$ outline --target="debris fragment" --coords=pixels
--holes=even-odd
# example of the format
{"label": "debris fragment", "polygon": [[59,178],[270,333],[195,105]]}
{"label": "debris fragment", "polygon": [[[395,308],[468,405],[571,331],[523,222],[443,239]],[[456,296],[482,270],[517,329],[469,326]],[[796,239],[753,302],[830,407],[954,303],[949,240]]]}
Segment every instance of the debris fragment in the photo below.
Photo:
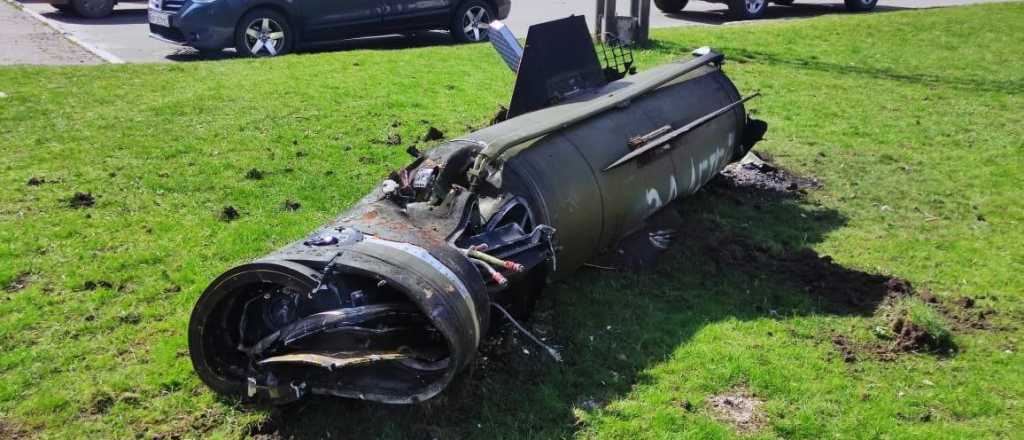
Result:
{"label": "debris fragment", "polygon": [[73,196],[68,199],[68,205],[72,208],[83,208],[92,207],[95,203],[95,198],[91,193],[87,192],[76,192]]}
{"label": "debris fragment", "polygon": [[491,119],[491,126],[501,122],[505,121],[508,117],[508,108],[503,105],[500,105],[494,114]]}
{"label": "debris fragment", "polygon": [[225,206],[222,210],[220,214],[220,218],[222,221],[229,222],[237,219],[241,216],[238,210],[232,206],[228,205],[230,206]]}
{"label": "debris fragment", "polygon": [[286,199],[282,205],[282,209],[288,211],[294,211],[298,210],[302,205],[298,202],[290,199]]}
{"label": "debris fragment", "polygon": [[36,177],[34,176],[29,179],[28,178],[27,185],[30,186],[38,186],[43,184],[47,182],[44,178]]}

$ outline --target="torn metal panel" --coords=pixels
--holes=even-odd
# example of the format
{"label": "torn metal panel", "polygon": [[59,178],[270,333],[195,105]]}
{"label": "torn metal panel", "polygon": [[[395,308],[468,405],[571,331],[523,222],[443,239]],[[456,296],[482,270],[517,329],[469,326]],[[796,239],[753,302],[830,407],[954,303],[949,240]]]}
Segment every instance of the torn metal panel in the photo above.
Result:
{"label": "torn metal panel", "polygon": [[[524,316],[548,279],[565,276],[627,237],[640,238],[645,256],[665,248],[675,235],[668,228],[650,228],[669,201],[695,192],[729,162],[741,157],[764,134],[765,124],[747,117],[738,91],[721,69],[722,55],[708,51],[687,59],[609,83],[587,73],[559,103],[549,103],[425,152],[410,150],[416,160],[391,174],[354,206],[312,234],[256,261],[231,269],[213,281],[197,302],[189,324],[189,346],[193,364],[201,379],[219,393],[281,403],[313,393],[392,403],[414,403],[436,396],[473,360],[492,323],[492,309]],[[530,63],[544,63],[560,55],[558,46],[529,48],[519,71],[537,72],[539,84],[561,87],[565,82]],[[555,34],[588,33],[578,18],[539,27]],[[583,58],[596,57],[588,42]]]}

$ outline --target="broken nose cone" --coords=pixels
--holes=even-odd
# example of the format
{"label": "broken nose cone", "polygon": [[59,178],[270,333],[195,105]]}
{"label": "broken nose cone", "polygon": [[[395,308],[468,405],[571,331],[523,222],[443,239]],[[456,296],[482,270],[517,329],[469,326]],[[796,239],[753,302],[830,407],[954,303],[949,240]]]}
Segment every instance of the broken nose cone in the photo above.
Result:
{"label": "broken nose cone", "polygon": [[489,303],[479,273],[456,251],[443,247],[429,249],[351,232],[359,237],[325,241],[306,240],[258,261],[234,268],[216,279],[200,298],[192,314],[189,331],[190,352],[195,369],[204,382],[220,393],[252,400],[286,403],[309,393],[340,396],[389,403],[415,403],[438,394],[475,355],[483,329],[488,323]]}

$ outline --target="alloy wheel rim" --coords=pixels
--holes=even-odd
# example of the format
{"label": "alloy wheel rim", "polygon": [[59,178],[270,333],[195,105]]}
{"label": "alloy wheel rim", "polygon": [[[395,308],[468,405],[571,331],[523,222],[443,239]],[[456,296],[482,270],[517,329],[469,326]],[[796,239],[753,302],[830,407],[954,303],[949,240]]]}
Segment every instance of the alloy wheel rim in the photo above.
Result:
{"label": "alloy wheel rim", "polygon": [[270,56],[274,56],[278,54],[284,46],[285,38],[284,30],[280,23],[273,19],[264,17],[252,21],[246,28],[246,45],[252,55],[260,55],[264,53]]}
{"label": "alloy wheel rim", "polygon": [[746,9],[748,13],[755,14],[759,12],[764,6],[764,0],[745,0]]}
{"label": "alloy wheel rim", "polygon": [[463,17],[463,33],[472,41],[481,41],[487,36],[487,30],[481,28],[481,24],[486,24],[490,22],[489,14],[487,10],[479,5],[468,8]]}

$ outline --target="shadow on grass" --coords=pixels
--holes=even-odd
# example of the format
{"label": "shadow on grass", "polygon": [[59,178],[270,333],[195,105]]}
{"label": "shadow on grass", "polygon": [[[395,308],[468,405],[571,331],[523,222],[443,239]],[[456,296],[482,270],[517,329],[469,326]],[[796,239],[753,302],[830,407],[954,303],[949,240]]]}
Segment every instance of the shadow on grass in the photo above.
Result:
{"label": "shadow on grass", "polygon": [[[448,32],[438,31],[425,31],[406,34],[396,34],[366,37],[327,42],[309,43],[295,50],[293,54],[309,54],[356,50],[398,50],[414,48],[452,45],[457,44],[452,39]],[[236,52],[232,49],[213,53],[203,54],[193,49],[185,48],[165,57],[170,60],[179,62],[198,61],[204,61],[239,58]]]}
{"label": "shadow on grass", "polygon": [[[856,65],[835,63],[816,59],[811,59],[767,52],[738,47],[716,47],[716,49],[726,54],[728,60],[741,63],[750,62],[771,65],[778,65],[841,75],[853,75],[920,85],[948,86],[968,90],[1012,94],[1024,94],[1024,80],[1018,79],[1003,80],[984,77],[963,77],[925,73],[916,73],[902,72],[886,67],[878,67],[870,65]],[[658,40],[650,42],[650,47],[658,50],[682,53],[691,49],[679,44]]]}
{"label": "shadow on grass", "polygon": [[779,319],[813,314],[870,315],[891,290],[890,278],[843,267],[807,248],[847,222],[840,213],[805,202],[796,192],[752,188],[720,177],[696,195],[681,202],[684,224],[677,245],[654,267],[642,273],[605,272],[585,268],[566,281],[549,286],[530,323],[534,331],[560,346],[566,362],[553,364],[535,347],[502,331],[485,346],[477,362],[438,397],[416,406],[388,406],[333,398],[311,398],[291,406],[271,410],[267,422],[249,432],[259,438],[313,438],[566,438],[579,429],[572,408],[621,399],[637,384],[645,382],[643,371],[661,363],[707,324],[728,320]]}

